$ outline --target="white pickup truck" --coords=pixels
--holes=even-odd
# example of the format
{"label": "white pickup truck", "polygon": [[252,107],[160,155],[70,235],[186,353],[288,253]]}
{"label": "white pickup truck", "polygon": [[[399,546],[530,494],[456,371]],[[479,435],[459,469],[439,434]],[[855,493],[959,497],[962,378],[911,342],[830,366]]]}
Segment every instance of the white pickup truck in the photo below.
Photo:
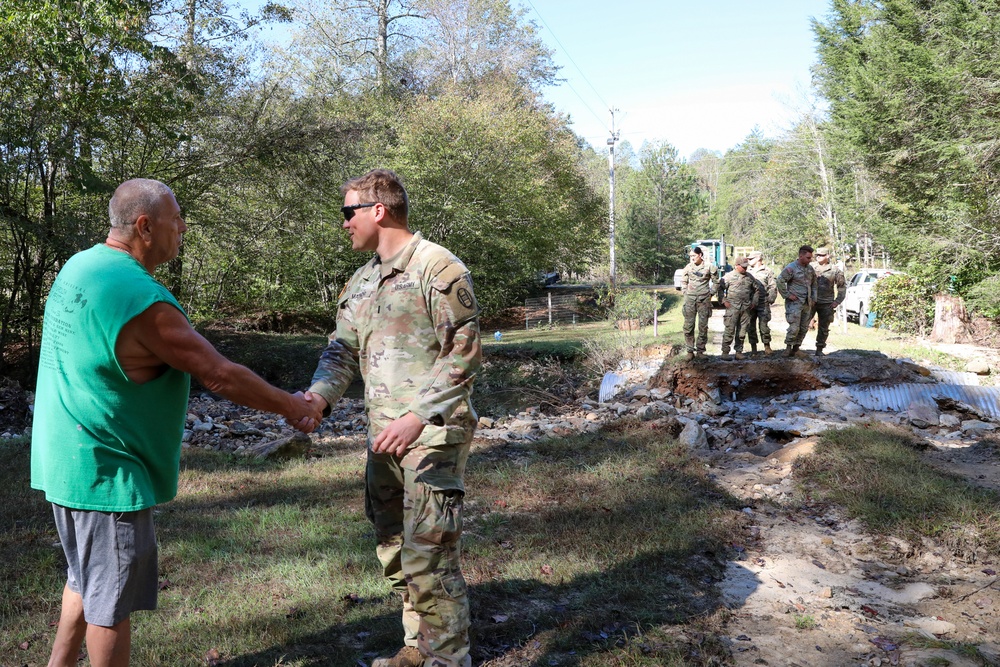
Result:
{"label": "white pickup truck", "polygon": [[901,272],[888,269],[865,268],[860,270],[852,277],[847,286],[845,299],[843,303],[848,318],[856,319],[860,324],[864,325],[868,318],[871,302],[873,285],[880,279],[889,275],[900,274]]}

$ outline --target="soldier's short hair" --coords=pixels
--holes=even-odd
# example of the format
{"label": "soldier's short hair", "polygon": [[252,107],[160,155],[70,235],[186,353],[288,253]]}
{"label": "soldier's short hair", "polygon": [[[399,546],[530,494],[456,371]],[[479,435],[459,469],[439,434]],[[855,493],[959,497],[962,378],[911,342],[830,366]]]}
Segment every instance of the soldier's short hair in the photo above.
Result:
{"label": "soldier's short hair", "polygon": [[138,178],[123,182],[116,190],[109,204],[109,217],[112,228],[125,230],[132,226],[141,215],[156,216],[162,204],[163,196],[174,194],[169,186],[157,180]]}
{"label": "soldier's short hair", "polygon": [[341,194],[346,196],[349,191],[354,191],[358,193],[360,203],[382,203],[393,219],[404,222],[408,221],[408,195],[399,176],[391,170],[385,169],[374,169],[359,177],[352,178],[343,184],[340,189]]}
{"label": "soldier's short hair", "polygon": [[807,245],[802,245],[799,249],[799,254],[800,256],[805,253],[810,253],[814,252],[814,250],[810,245],[806,244]]}
{"label": "soldier's short hair", "polygon": [[701,247],[699,246],[692,246],[689,251],[699,255],[703,255],[703,251]]}

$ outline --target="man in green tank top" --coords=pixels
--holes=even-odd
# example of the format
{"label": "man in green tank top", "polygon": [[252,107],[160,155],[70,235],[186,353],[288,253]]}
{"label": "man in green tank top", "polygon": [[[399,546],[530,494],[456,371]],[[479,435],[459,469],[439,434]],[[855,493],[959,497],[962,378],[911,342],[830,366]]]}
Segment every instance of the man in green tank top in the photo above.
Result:
{"label": "man in green tank top", "polygon": [[186,226],[172,191],[161,182],[138,178],[119,185],[110,203],[111,230],[105,242],[75,255],[63,267],[52,286],[46,305],[32,430],[31,487],[44,491],[53,511],[68,565],[60,618],[49,666],[74,666],[85,639],[92,665],[127,666],[131,644],[130,612],[156,607],[157,561],[152,506],[171,500],[177,492],[180,452],[191,374],[210,390],[243,405],[284,415],[296,428],[309,433],[322,417],[321,408],[300,393],[293,395],[271,386],[248,369],[226,359],[193,329],[177,300],[151,275],[156,267],[176,257]]}

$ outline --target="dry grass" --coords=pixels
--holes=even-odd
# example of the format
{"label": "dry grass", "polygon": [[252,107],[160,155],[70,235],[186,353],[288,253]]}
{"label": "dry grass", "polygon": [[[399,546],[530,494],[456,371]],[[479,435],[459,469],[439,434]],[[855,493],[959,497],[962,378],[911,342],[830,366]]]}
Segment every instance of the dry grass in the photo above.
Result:
{"label": "dry grass", "polygon": [[894,535],[909,539],[925,536],[934,538],[948,546],[957,557],[973,560],[985,554],[996,554],[1000,548],[1000,495],[974,485],[966,479],[942,473],[924,462],[919,452],[926,446],[909,431],[878,424],[865,425],[823,434],[815,455],[802,460],[795,473],[817,497],[843,505],[849,515],[862,521],[870,532],[877,535]]}

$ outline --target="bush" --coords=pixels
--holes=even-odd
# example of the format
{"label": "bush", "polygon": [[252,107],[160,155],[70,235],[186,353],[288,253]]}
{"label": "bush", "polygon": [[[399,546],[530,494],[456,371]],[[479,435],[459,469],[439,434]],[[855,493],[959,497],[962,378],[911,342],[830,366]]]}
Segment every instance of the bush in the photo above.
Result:
{"label": "bush", "polygon": [[642,290],[633,289],[619,292],[614,296],[614,300],[609,312],[609,319],[614,321],[627,320],[638,320],[643,324],[651,323],[654,312],[659,309],[659,304],[656,298],[651,294]]}
{"label": "bush", "polygon": [[1000,276],[991,276],[970,288],[964,297],[971,311],[982,316],[995,319],[1000,317]]}
{"label": "bush", "polygon": [[877,281],[872,290],[872,301],[870,309],[877,314],[877,326],[898,332],[922,335],[933,325],[934,311],[933,291],[926,281],[918,277],[901,274],[891,274]]}

